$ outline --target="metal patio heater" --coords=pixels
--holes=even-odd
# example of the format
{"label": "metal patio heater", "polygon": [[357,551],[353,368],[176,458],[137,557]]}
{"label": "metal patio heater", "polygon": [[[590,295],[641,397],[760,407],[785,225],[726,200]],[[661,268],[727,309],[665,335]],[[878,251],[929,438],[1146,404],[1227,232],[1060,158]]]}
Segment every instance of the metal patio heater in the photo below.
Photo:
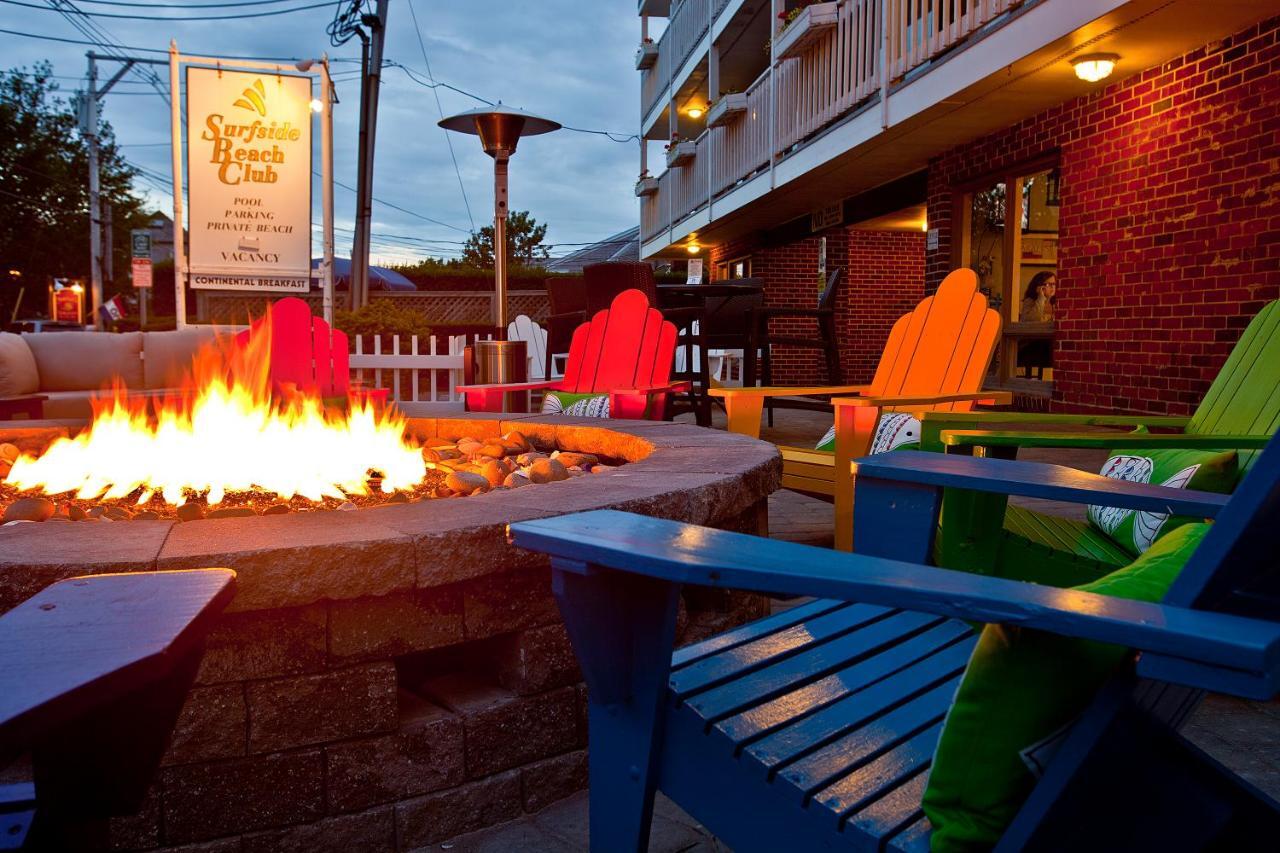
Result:
{"label": "metal patio heater", "polygon": [[[480,383],[501,383],[526,381],[527,361],[524,341],[506,341],[508,321],[507,288],[508,283],[506,229],[508,212],[508,161],[515,152],[520,137],[543,134],[560,129],[560,123],[500,104],[474,109],[441,120],[438,125],[445,129],[479,136],[484,151],[494,159],[494,241],[495,295],[491,318],[497,329],[498,341],[476,343],[476,381]],[[528,392],[509,393],[503,407],[507,411],[520,411],[527,408]]]}
{"label": "metal patio heater", "polygon": [[507,321],[507,256],[505,234],[508,210],[508,160],[515,152],[520,137],[547,133],[561,128],[559,123],[499,103],[495,106],[479,108],[442,119],[438,125],[449,130],[478,135],[484,151],[494,159],[494,240],[496,300],[493,313],[494,323],[505,336]]}

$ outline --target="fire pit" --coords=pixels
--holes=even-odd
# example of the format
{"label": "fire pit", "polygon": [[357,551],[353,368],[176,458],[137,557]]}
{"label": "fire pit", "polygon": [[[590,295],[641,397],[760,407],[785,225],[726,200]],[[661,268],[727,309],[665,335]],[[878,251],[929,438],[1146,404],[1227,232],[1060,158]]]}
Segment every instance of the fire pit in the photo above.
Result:
{"label": "fire pit", "polygon": [[75,436],[62,436],[29,451],[0,442],[0,523],[177,518],[182,521],[317,509],[345,509],[511,488],[611,470],[618,461],[582,453],[542,452],[517,430],[500,436],[461,436],[457,441],[419,434],[392,408],[376,405],[371,395],[355,394],[340,400],[324,400],[317,388],[301,388],[270,379],[271,325],[269,316],[256,336],[222,340],[197,352],[178,390],[159,399],[132,396],[120,384],[97,400],[92,422]]}
{"label": "fire pit", "polygon": [[[568,458],[586,473],[529,487],[478,487],[467,497],[441,499],[403,490],[405,503],[365,481],[366,496],[345,491],[303,507],[277,493],[259,497],[267,506],[289,502],[293,513],[252,515],[185,522],[161,517],[119,522],[29,523],[0,527],[0,609],[8,609],[54,581],[78,574],[227,565],[238,572],[238,595],[215,632],[152,793],[139,815],[112,823],[113,846],[147,850],[224,839],[239,849],[349,849],[361,843],[409,850],[532,811],[585,785],[585,696],[549,587],[549,568],[542,557],[510,547],[504,532],[509,522],[607,506],[729,529],[757,531],[768,494],[779,486],[780,462],[772,445],[680,424],[480,415],[404,421],[401,434],[427,468],[420,447],[458,449],[462,437],[497,445],[519,433],[535,454],[591,454]],[[721,590],[685,591],[679,629],[683,643],[764,614],[764,600]],[[12,422],[0,436],[37,460],[57,436],[74,437],[82,428],[74,424]],[[322,505],[366,504],[354,511],[320,511]]]}

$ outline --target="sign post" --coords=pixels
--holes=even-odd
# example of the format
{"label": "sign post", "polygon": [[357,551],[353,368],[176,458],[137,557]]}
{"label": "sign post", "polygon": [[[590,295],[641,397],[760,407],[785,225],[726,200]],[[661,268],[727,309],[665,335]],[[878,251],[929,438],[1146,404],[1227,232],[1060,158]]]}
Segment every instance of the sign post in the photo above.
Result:
{"label": "sign post", "polygon": [[84,325],[84,298],[85,288],[83,279],[72,279],[54,278],[49,286],[50,308],[50,316],[52,321],[80,325]]}
{"label": "sign post", "polygon": [[146,229],[132,229],[131,234],[131,277],[134,288],[139,290],[140,321],[144,330],[148,320],[148,305],[150,292],[153,285],[151,250],[151,235]]}
{"label": "sign post", "polygon": [[[323,221],[325,320],[332,321],[332,257],[331,94],[327,60],[303,60],[293,65],[181,55],[170,43],[171,86],[178,92],[179,64],[186,64],[188,227],[189,251],[183,252],[181,192],[181,112],[174,94],[175,291],[178,302],[179,326],[185,325],[185,287],[196,289],[306,294],[311,287],[312,113],[322,113]],[[319,99],[313,97],[313,79],[317,75],[323,90]],[[308,73],[318,63],[318,74]]]}

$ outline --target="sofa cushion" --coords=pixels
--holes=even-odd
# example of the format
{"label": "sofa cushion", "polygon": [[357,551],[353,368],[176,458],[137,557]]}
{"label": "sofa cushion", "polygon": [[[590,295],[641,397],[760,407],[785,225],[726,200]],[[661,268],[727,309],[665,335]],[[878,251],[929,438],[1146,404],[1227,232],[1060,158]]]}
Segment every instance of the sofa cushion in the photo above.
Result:
{"label": "sofa cushion", "polygon": [[109,387],[114,377],[119,377],[127,388],[142,389],[141,333],[75,332],[54,333],[24,333],[22,337],[33,354],[39,374],[41,391],[85,391]]}
{"label": "sofa cushion", "polygon": [[181,330],[142,333],[144,387],[149,390],[179,387],[184,376],[190,369],[193,355],[200,347],[214,344],[216,337],[213,326],[194,326]]}
{"label": "sofa cushion", "polygon": [[10,397],[35,393],[40,387],[39,376],[35,359],[29,347],[18,334],[0,333],[0,397]]}

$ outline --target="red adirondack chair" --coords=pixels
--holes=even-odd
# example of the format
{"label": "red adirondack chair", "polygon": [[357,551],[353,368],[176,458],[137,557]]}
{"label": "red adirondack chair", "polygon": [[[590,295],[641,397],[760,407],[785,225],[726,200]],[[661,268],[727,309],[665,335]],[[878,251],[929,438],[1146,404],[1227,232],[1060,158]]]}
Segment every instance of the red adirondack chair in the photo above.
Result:
{"label": "red adirondack chair", "polygon": [[[314,392],[327,399],[351,397],[348,340],[344,332],[331,328],[322,318],[313,316],[307,303],[297,297],[286,297],[274,302],[269,310],[271,326],[270,359],[270,378],[273,388],[278,390]],[[259,332],[266,320],[265,316],[253,322],[249,328],[236,336],[237,346],[247,347],[251,336]],[[388,389],[356,390],[355,395],[378,404],[386,403]]]}
{"label": "red adirondack chair", "polygon": [[670,382],[670,375],[675,353],[677,334],[675,326],[663,319],[640,290],[630,289],[617,294],[609,308],[596,313],[590,321],[579,326],[573,334],[564,376],[558,380],[521,383],[458,386],[465,396],[468,411],[501,412],[504,393],[515,391],[542,390],[572,393],[608,393],[610,397],[610,417],[619,418],[662,420],[665,414],[668,394],[688,388],[688,382]]}

